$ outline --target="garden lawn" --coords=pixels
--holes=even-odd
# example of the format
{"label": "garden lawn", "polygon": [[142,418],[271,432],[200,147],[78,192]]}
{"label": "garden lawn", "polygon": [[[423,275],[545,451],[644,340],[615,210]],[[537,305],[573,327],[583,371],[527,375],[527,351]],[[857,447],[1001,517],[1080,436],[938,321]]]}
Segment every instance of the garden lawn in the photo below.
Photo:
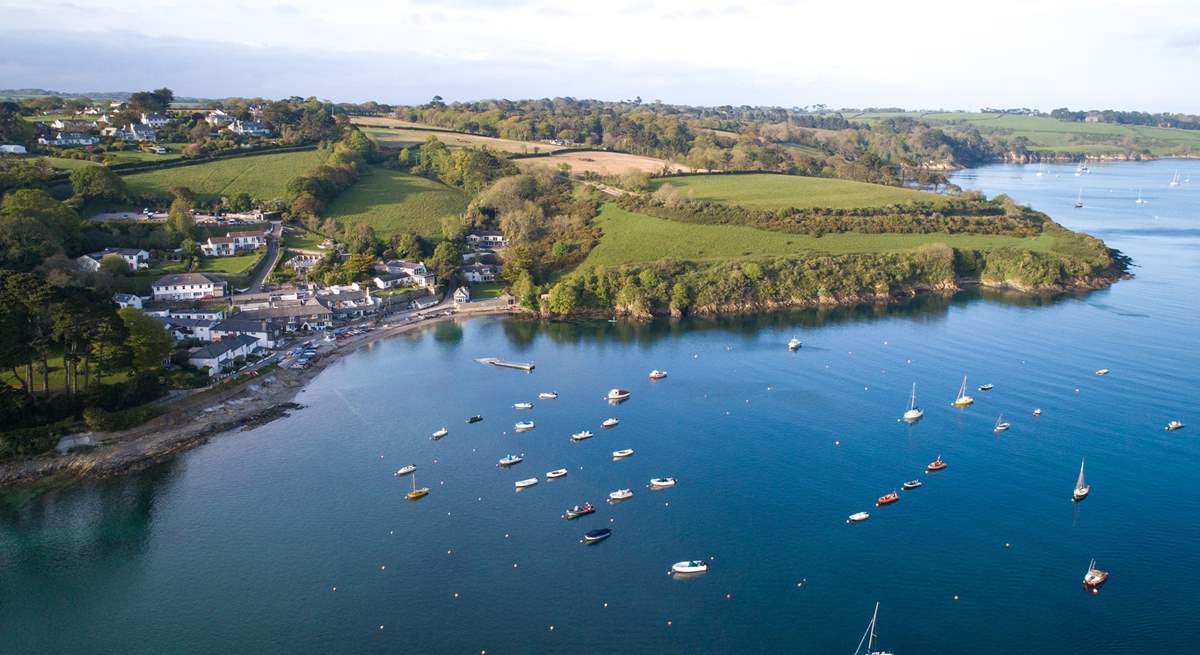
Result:
{"label": "garden lawn", "polygon": [[860,208],[884,206],[919,201],[941,202],[945,198],[936,194],[895,187],[838,179],[771,174],[750,174],[746,175],[699,175],[653,179],[654,188],[669,184],[694,198],[763,209],[806,208]]}
{"label": "garden lawn", "polygon": [[194,268],[194,272],[221,273],[232,275],[239,275],[251,269],[264,253],[256,252],[251,254],[220,257],[200,257],[199,265]]}
{"label": "garden lawn", "polygon": [[464,194],[456,189],[428,179],[374,166],[351,187],[338,196],[330,205],[327,214],[341,224],[353,225],[361,221],[370,224],[377,235],[385,239],[399,232],[412,232],[431,240],[441,239],[441,219],[446,216],[461,214],[466,210],[468,200]]}

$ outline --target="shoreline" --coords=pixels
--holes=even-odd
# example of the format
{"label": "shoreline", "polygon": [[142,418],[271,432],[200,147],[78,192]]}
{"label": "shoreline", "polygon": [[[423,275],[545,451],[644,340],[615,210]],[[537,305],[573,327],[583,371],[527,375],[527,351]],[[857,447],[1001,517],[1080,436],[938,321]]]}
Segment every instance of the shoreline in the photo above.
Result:
{"label": "shoreline", "polygon": [[[125,431],[76,435],[92,437],[97,443],[63,453],[58,452],[0,463],[0,492],[10,492],[22,488],[65,485],[88,479],[101,479],[139,471],[208,442],[211,438],[235,431],[250,431],[305,407],[294,399],[330,365],[376,341],[454,319],[517,314],[522,311],[512,306],[492,304],[476,310],[456,311],[449,316],[438,315],[416,322],[376,328],[370,332],[346,340],[320,352],[320,357],[309,368],[300,370],[277,368],[261,377],[245,381],[230,389],[212,388],[171,403],[167,412],[144,424]],[[440,305],[424,311],[435,311]]]}

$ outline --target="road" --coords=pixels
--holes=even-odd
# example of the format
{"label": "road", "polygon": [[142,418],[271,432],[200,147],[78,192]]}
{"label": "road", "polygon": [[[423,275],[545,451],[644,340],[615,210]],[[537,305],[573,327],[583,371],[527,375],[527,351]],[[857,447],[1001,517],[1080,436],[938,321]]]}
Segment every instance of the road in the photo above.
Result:
{"label": "road", "polygon": [[280,252],[280,246],[282,238],[282,226],[280,221],[272,221],[271,237],[268,242],[267,250],[264,257],[269,264],[262,266],[247,289],[246,293],[257,293],[261,291],[265,279],[274,268]]}

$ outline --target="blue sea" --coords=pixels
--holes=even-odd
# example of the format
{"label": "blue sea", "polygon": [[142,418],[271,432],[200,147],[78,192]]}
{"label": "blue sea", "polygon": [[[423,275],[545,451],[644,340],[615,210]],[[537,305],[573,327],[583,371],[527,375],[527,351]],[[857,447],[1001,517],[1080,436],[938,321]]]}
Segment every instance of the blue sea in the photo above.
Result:
{"label": "blue sea", "polygon": [[[0,504],[0,651],[7,653],[852,653],[879,601],[878,646],[899,654],[1190,653],[1200,629],[1195,580],[1200,563],[1197,480],[1200,420],[1192,394],[1200,364],[1200,161],[1100,164],[1081,177],[1067,166],[992,166],[959,172],[954,183],[991,194],[1005,193],[1132,256],[1134,278],[1093,293],[1034,298],[976,291],[899,305],[742,318],[623,323],[480,318],[383,340],[336,362],[297,397],[306,408],[253,431],[232,433],[140,474],[33,494],[10,494]],[[1112,575],[1099,594],[1085,593],[1080,582],[1091,559]],[[708,559],[709,572],[684,580],[666,575],[673,561]],[[537,363],[532,374],[483,366],[474,360],[488,355]],[[874,508],[875,499],[915,477],[926,483],[889,507]],[[429,497],[406,502],[410,481],[391,472],[412,462]],[[914,382],[926,417],[912,426],[899,422]],[[1092,497],[1072,504],[1071,491],[1084,457]],[[977,402],[964,410],[950,407],[964,374]],[[584,531],[610,527],[613,537],[592,547],[578,543]],[[562,511],[588,500],[597,513],[565,522]],[[612,386],[631,390],[631,400],[613,407],[603,397]],[[635,496],[616,506],[604,502],[609,491],[628,487]],[[508,453],[525,453],[525,462],[503,470],[495,462]],[[650,491],[649,478],[677,477],[673,489]],[[927,476],[924,466],[940,454],[950,467]],[[513,482],[530,476],[543,481],[518,494]],[[869,521],[851,525],[845,519],[858,510],[871,512]],[[1000,414],[1013,426],[1004,434],[991,431]],[[568,437],[585,428],[597,436],[579,444]],[[516,434],[514,422],[535,420],[535,430]],[[1172,418],[1189,424],[1182,432],[1163,431]],[[544,473],[562,467],[569,475],[547,483]],[[634,456],[614,462],[612,450],[634,448]],[[670,372],[664,381],[646,379],[654,367]],[[793,354],[785,346],[794,335],[805,343]],[[610,415],[622,423],[609,431],[599,426]],[[428,436],[444,425],[450,434],[438,442]],[[1185,183],[1167,187],[1177,168]]]}

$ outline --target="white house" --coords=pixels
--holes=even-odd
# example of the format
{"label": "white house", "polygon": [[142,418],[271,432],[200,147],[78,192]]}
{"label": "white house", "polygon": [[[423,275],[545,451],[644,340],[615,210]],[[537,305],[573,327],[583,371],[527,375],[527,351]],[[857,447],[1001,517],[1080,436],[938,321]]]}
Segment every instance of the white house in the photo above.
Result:
{"label": "white house", "polygon": [[205,121],[210,125],[218,128],[232,123],[235,119],[234,117],[219,109],[211,111],[205,118]]}
{"label": "white house", "polygon": [[408,275],[401,273],[388,273],[375,276],[373,279],[375,286],[380,289],[390,289],[390,288],[411,286],[412,278]]}
{"label": "white house", "polygon": [[246,357],[258,349],[258,341],[255,337],[247,335],[238,335],[222,339],[190,351],[188,363],[196,368],[207,369],[210,376],[216,376],[220,374],[223,367],[227,365],[232,366],[235,360],[240,357]]}
{"label": "white house", "polygon": [[0,154],[7,154],[22,155],[27,154],[27,150],[25,146],[13,144],[0,145]]}
{"label": "white house", "polygon": [[171,121],[170,117],[161,114],[153,113],[141,113],[141,124],[157,129],[168,125]]}
{"label": "white house", "polygon": [[168,317],[156,317],[172,335],[176,342],[191,339],[207,342],[213,339],[212,329],[219,321],[207,319],[181,318],[166,316]]}
{"label": "white house", "polygon": [[284,338],[282,323],[270,320],[260,319],[244,319],[235,317],[223,320],[211,327],[212,338],[223,340],[232,337],[244,335],[256,338],[258,347],[267,348],[274,348],[277,343]]}
{"label": "white house", "polygon": [[309,299],[296,302],[291,302],[270,307],[239,312],[236,316],[241,320],[267,320],[284,328],[289,331],[317,331],[324,330],[332,326],[333,320],[333,311],[315,299]]}
{"label": "white house", "polygon": [[90,146],[98,144],[100,140],[97,136],[79,133],[60,133],[52,140],[40,136],[38,140],[39,144],[60,147],[69,147]]}
{"label": "white house", "polygon": [[124,259],[130,272],[135,272],[143,268],[147,268],[150,256],[149,252],[143,249],[125,248],[107,248],[104,250],[86,254],[77,258],[76,261],[82,269],[94,272],[100,269],[102,259],[106,256],[117,255]]}
{"label": "white house", "polygon": [[157,138],[156,132],[152,127],[138,123],[129,123],[120,137],[127,141],[144,142],[154,142]]}
{"label": "white house", "polygon": [[243,136],[271,136],[271,130],[264,125],[254,121],[245,121],[235,120],[227,126],[231,132]]}
{"label": "white house", "polygon": [[409,260],[394,260],[385,261],[383,267],[389,275],[403,275],[412,279],[407,282],[396,282],[391,286],[411,286],[421,288],[431,288],[435,287],[436,277],[428,269],[423,262],[416,262]]}
{"label": "white house", "polygon": [[470,292],[468,287],[465,286],[461,286],[455,290],[453,295],[453,299],[456,304],[464,304],[470,302]]}
{"label": "white house", "polygon": [[480,248],[504,248],[509,245],[502,232],[494,230],[480,230],[467,234],[466,242],[473,247]]}
{"label": "white house", "polygon": [[172,301],[221,297],[228,295],[229,291],[229,284],[223,279],[203,273],[183,273],[164,276],[152,284],[152,291],[154,300],[161,300]]}
{"label": "white house", "polygon": [[94,129],[95,125],[93,122],[87,120],[57,119],[49,124],[55,130],[70,132],[86,132]]}
{"label": "white house", "polygon": [[247,232],[231,232],[222,237],[209,237],[207,241],[199,245],[205,256],[230,256],[246,251],[251,251],[266,245],[269,231],[259,232],[245,231]]}
{"label": "white house", "polygon": [[460,268],[465,279],[470,282],[477,283],[494,282],[496,279],[495,267],[485,264],[472,264]]}
{"label": "white house", "polygon": [[141,297],[132,294],[120,293],[114,293],[112,299],[114,303],[123,308],[133,307],[139,309],[143,309],[143,303]]}

